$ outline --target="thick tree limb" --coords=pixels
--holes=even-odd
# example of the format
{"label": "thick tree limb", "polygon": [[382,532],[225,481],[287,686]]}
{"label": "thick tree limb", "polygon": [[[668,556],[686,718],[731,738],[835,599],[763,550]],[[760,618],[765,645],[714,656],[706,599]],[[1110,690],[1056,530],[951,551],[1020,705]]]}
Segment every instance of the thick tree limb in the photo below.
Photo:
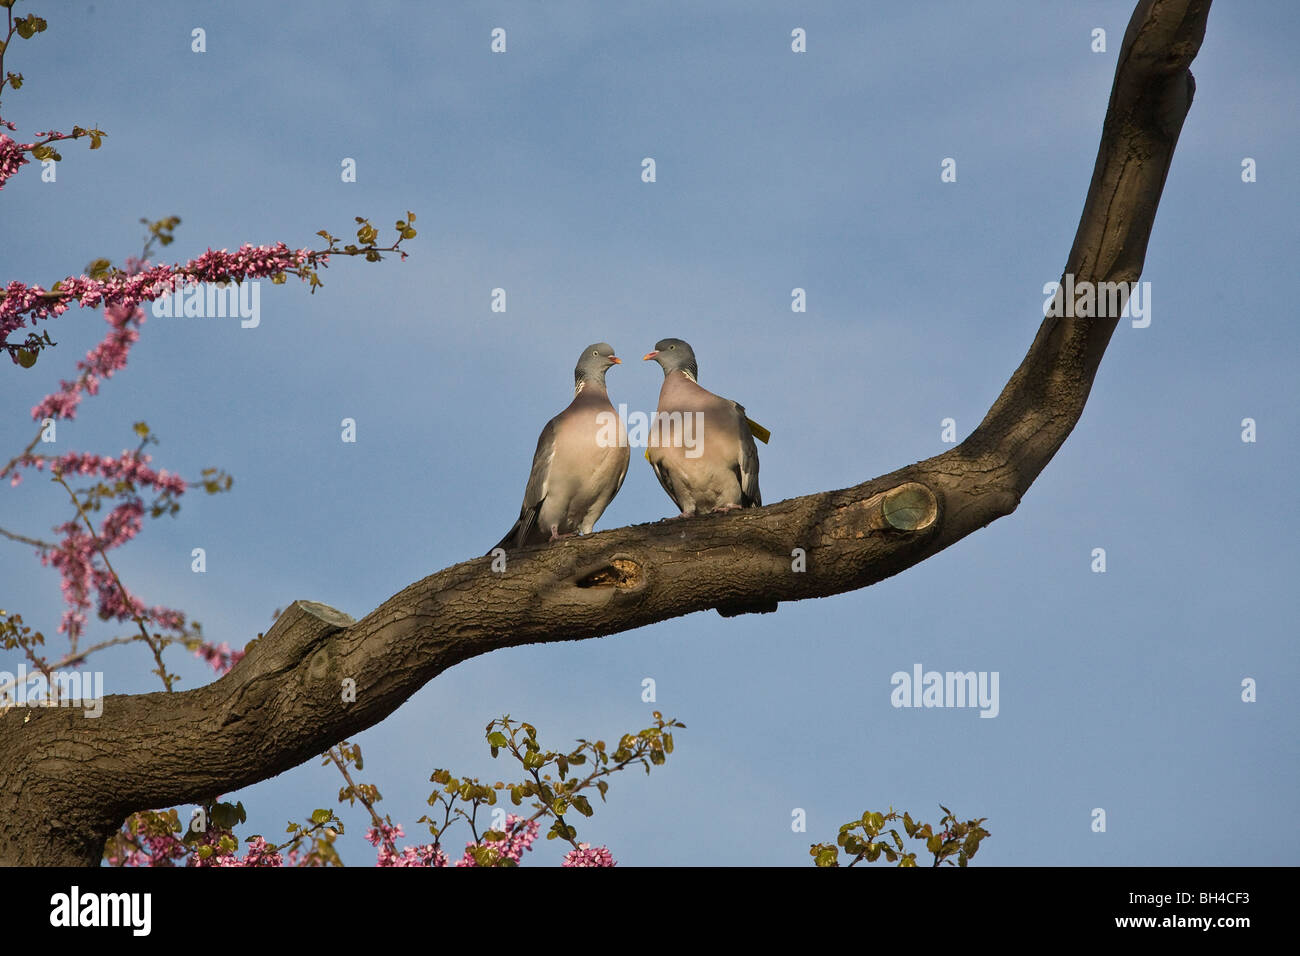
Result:
{"label": "thick tree limb", "polygon": [[[298,601],[232,672],[209,686],[182,693],[107,697],[97,720],[66,709],[14,709],[0,715],[0,863],[96,864],[106,839],[131,811],[198,801],[270,778],[383,719],[427,682],[460,661],[506,646],[604,636],[712,607],[729,614],[862,588],[915,565],[1014,509],[1077,423],[1117,319],[1047,318],[1024,359],[978,428],[960,446],[857,486],[721,515],[623,528],[509,555],[506,571],[493,571],[491,558],[474,558],[414,583],[358,622],[323,605]],[[1210,0],[1145,0],[1137,5],[1123,42],[1092,181],[1065,272],[1091,283],[1137,281],[1171,157],[1195,88],[1188,68],[1203,38]],[[343,701],[344,680],[355,681],[355,702]],[[806,570],[793,570],[795,548],[803,549]]]}

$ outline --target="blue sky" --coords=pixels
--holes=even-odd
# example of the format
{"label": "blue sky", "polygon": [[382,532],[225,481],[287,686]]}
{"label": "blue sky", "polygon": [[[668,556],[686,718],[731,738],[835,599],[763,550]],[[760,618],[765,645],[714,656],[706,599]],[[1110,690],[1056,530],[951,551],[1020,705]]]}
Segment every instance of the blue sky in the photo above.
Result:
{"label": "blue sky", "polygon": [[[149,318],[128,367],[59,429],[59,449],[118,454],[141,418],[160,436],[154,463],[190,476],[213,464],[235,475],[229,496],[189,496],[179,517],[154,521],[114,566],[146,601],[187,609],[214,639],[242,647],[294,598],[323,601],[359,618],[415,580],[485,551],[514,521],[540,427],[568,403],[579,349],[604,339],[627,361],[607,377],[613,401],[653,410],[662,373],[639,357],[668,335],[694,345],[703,385],[742,403],[774,436],[760,451],[765,502],[847,486],[943,451],[942,420],[969,434],[1020,362],[1042,317],[1043,284],[1059,278],[1087,189],[1129,3],[681,4],[289,4],[274,10],[180,2],[34,7],[50,28],[6,57],[27,82],[2,105],[20,132],[97,125],[109,134],[99,152],[66,143],[55,184],[28,166],[0,194],[0,279],[51,282],[104,255],[120,261],[140,248],[139,217],[181,216],[171,262],[247,242],[313,246],[318,228],[345,236],[357,214],[386,229],[409,208],[420,231],[405,262],[334,261],[315,297],[298,284],[261,288],[261,323]],[[359,738],[384,811],[416,838],[435,766],[495,781],[510,769],[489,757],[482,728],[502,712],[534,722],[550,747],[642,728],[655,708],[687,724],[666,767],[623,775],[580,834],[626,865],[807,865],[807,849],[868,808],[989,818],[978,864],[1291,864],[1300,839],[1284,825],[1297,801],[1296,545],[1297,326],[1287,286],[1297,245],[1295,5],[1216,5],[1194,71],[1199,86],[1164,191],[1142,278],[1151,283],[1151,326],[1116,331],[1080,424],[1012,515],[903,574],[862,591],[728,620],[705,612],[606,638],[498,651],[452,668]],[[6,460],[34,435],[29,410],[103,334],[101,313],[85,310],[49,323],[59,348],[0,376],[0,445]],[[890,676],[920,663],[924,669],[999,672],[1000,711],[892,708]],[[251,813],[246,833],[276,834],[337,794],[338,774],[312,762],[238,794]],[[62,608],[56,574],[5,542],[0,603],[52,635]],[[0,526],[37,536],[65,518],[61,491],[31,478],[0,498]],[[660,519],[676,511],[635,450],[630,474],[597,530]],[[109,693],[158,690],[145,652],[131,647],[99,657]],[[370,864],[363,813],[345,809],[344,860]],[[186,688],[210,679],[205,665],[174,651]],[[554,866],[561,848],[548,844],[525,862]],[[207,573],[190,572],[191,548],[207,549]],[[507,30],[507,53],[489,52],[492,28]],[[340,442],[342,418],[357,420],[357,443]],[[807,313],[791,312],[792,288],[807,290]],[[1257,161],[1258,182],[1241,182],[1242,158]],[[793,28],[807,30],[807,53],[790,51]],[[642,158],[656,159],[657,182],[641,182]],[[206,30],[206,53],[190,52],[193,28]],[[657,703],[641,702],[643,678],[656,680]],[[939,181],[946,157],[957,160],[957,182]],[[1258,682],[1258,701],[1241,701],[1242,679]],[[496,287],[507,290],[507,312],[489,310]],[[791,832],[794,809],[807,811],[808,832]],[[1107,52],[1089,50],[1096,27],[1107,31]],[[1257,442],[1240,440],[1245,417],[1257,421]],[[358,181],[341,182],[340,161],[351,157]],[[1106,810],[1106,833],[1092,832],[1093,808]],[[1108,555],[1104,575],[1089,569],[1098,546]]]}

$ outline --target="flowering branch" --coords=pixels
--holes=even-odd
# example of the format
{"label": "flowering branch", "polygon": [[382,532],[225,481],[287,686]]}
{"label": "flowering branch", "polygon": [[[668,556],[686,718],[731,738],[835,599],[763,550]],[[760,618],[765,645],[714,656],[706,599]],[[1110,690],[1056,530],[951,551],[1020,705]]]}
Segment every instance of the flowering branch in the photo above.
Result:
{"label": "flowering branch", "polygon": [[[67,134],[53,130],[37,132],[36,136],[45,138],[29,143],[18,143],[6,135],[0,133],[0,190],[9,178],[16,174],[21,166],[28,164],[27,152],[38,161],[59,161],[63,157],[51,144],[60,141],[90,137],[92,150],[100,148],[106,133],[98,128],[86,129],[75,125],[71,134]],[[17,91],[23,84],[23,74],[4,71],[4,55],[14,36],[27,40],[47,29],[47,21],[36,15],[15,18],[12,7],[17,0],[0,0],[0,5],[7,9],[8,28],[4,40],[0,42],[0,94],[7,85]],[[11,131],[17,130],[15,124],[0,120],[0,124]]]}
{"label": "flowering branch", "polygon": [[[154,672],[158,674],[168,692],[173,691],[174,675],[170,675],[166,670],[161,657],[161,647],[149,634],[143,618],[138,608],[139,602],[129,595],[108,558],[105,549],[90,520],[83,509],[76,494],[63,478],[62,471],[56,468],[52,479],[67,491],[78,513],[88,527],[90,540],[98,551],[119,592],[122,604],[140,629],[142,637],[152,652],[158,667]],[[105,524],[112,521],[114,515],[110,515]]]}
{"label": "flowering branch", "polygon": [[363,256],[369,261],[380,261],[385,253],[397,252],[404,260],[407,254],[400,249],[401,242],[418,234],[412,226],[415,216],[408,211],[406,220],[398,220],[398,237],[390,246],[376,246],[377,231],[366,219],[356,216],[360,243],[338,247],[338,239],[321,230],[329,245],[323,249],[291,249],[281,241],[272,246],[244,245],[234,252],[209,250],[184,264],[154,266],[127,273],[114,272],[101,279],[86,275],[65,277],[49,289],[12,280],[0,293],[0,346],[8,352],[15,363],[30,368],[39,352],[53,343],[31,331],[23,342],[9,342],[9,336],[38,320],[60,315],[76,304],[85,307],[103,306],[120,314],[135,311],[141,303],[155,300],[182,288],[207,282],[222,283],[268,278],[275,284],[284,284],[288,275],[295,275],[315,289],[323,284],[318,269],[327,268],[331,256]]}

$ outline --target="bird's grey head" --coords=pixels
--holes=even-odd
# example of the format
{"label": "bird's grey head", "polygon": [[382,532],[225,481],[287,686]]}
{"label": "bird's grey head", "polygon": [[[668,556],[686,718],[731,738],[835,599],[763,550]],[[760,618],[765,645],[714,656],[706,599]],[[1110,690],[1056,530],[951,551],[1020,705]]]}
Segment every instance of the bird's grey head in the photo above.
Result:
{"label": "bird's grey head", "polygon": [[696,358],[691,346],[683,340],[675,338],[665,338],[656,343],[654,351],[644,355],[644,360],[652,359],[660,363],[666,378],[672,371],[680,371],[693,381],[697,381],[698,375]]}
{"label": "bird's grey head", "polygon": [[605,375],[609,368],[616,364],[621,364],[621,360],[615,355],[613,347],[607,343],[602,342],[589,345],[581,354],[575,369],[575,390],[579,392],[586,383],[597,383],[603,388],[605,384]]}

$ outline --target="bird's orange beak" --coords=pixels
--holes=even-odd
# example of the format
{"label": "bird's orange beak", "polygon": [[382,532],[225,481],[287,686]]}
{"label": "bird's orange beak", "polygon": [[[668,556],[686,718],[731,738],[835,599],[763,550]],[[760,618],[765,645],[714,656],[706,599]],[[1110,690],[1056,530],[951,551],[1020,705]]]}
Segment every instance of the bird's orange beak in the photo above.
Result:
{"label": "bird's orange beak", "polygon": [[660,353],[657,351],[652,351],[643,356],[643,360],[650,360],[655,358]]}
{"label": "bird's orange beak", "polygon": [[621,359],[615,356],[609,356],[610,360],[612,364],[622,364]]}

